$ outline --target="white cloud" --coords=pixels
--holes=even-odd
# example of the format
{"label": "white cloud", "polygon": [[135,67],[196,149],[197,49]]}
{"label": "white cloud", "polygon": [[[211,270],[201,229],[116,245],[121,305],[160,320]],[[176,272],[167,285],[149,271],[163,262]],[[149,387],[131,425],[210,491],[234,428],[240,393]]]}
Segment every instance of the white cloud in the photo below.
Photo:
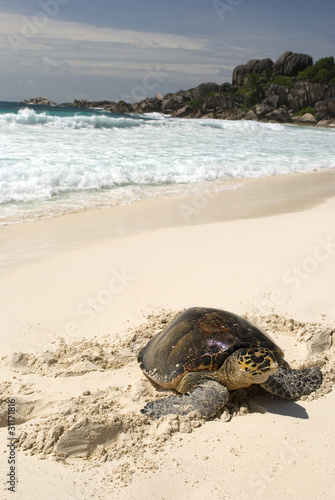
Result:
{"label": "white cloud", "polygon": [[56,70],[63,69],[67,70],[69,67],[69,63],[61,60],[57,60],[49,57],[43,57],[42,61],[44,66],[47,68],[49,68],[52,70]]}
{"label": "white cloud", "polygon": [[54,68],[56,69],[62,66],[61,65],[57,60],[53,59],[47,57],[43,57],[43,64],[50,67],[50,68]]}
{"label": "white cloud", "polygon": [[0,32],[6,35],[9,40],[16,41],[20,49],[28,50],[30,49],[28,41],[36,39],[48,39],[54,40],[55,44],[59,40],[71,42],[95,42],[113,44],[124,44],[144,48],[160,48],[207,51],[207,41],[201,38],[170,34],[106,28],[100,28],[84,24],[61,21],[45,17],[40,19],[40,23],[34,16],[21,16],[13,14],[0,13]]}
{"label": "white cloud", "polygon": [[[9,62],[6,69],[13,74],[18,72],[25,67],[35,76],[57,71],[58,76],[71,73],[75,76],[93,75],[97,77],[105,77],[130,79],[134,82],[142,80],[148,66],[164,64],[168,72],[167,79],[174,77],[174,72],[178,75],[188,75],[215,74],[215,60],[211,55],[207,41],[197,36],[193,37],[162,33],[100,28],[84,24],[60,21],[49,18],[41,18],[39,23],[31,17],[12,14],[0,14],[0,30],[2,41],[2,60],[4,68],[6,55]],[[18,64],[12,64],[14,52]]]}

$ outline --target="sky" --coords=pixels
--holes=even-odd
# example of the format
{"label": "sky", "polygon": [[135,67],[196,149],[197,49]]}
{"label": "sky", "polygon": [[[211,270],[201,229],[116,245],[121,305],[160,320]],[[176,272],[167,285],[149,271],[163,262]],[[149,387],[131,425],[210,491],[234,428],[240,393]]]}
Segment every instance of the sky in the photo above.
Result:
{"label": "sky", "polygon": [[231,82],[233,68],[250,60],[269,57],[274,61],[286,50],[312,55],[314,62],[322,57],[335,56],[335,0],[102,0],[0,0],[0,101],[21,101],[27,98],[42,96],[59,103],[81,99],[137,102],[147,97],[194,87],[204,82]]}

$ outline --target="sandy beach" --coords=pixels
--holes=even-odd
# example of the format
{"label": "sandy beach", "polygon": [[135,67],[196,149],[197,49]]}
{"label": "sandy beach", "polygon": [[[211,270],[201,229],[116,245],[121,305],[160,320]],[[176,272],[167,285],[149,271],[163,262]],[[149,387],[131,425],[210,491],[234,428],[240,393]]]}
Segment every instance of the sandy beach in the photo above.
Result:
{"label": "sandy beach", "polygon": [[[242,500],[254,496],[261,500],[332,498],[335,494],[334,363],[335,229],[335,170],[247,180],[237,189],[209,191],[187,198],[142,201],[125,206],[76,213],[55,218],[0,227],[1,262],[0,305],[2,358],[0,362],[1,398],[0,422],[2,491],[0,497],[27,500],[38,498],[67,499],[176,500],[181,499]],[[135,358],[140,348],[179,311],[196,305],[221,308],[240,314],[268,331],[285,352],[286,359],[294,367],[322,366],[324,385],[314,394],[292,403],[252,389],[235,393],[223,414],[208,422],[186,417],[165,417],[153,423],[139,413],[147,402],[162,396],[144,377]],[[8,454],[6,449],[8,398],[16,401],[16,496],[7,490]]]}

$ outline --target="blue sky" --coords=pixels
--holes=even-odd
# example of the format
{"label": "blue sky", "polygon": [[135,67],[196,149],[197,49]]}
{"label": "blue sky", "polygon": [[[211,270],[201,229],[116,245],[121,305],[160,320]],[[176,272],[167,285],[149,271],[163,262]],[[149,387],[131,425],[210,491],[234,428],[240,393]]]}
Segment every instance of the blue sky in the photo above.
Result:
{"label": "blue sky", "polygon": [[231,81],[232,68],[251,59],[271,58],[275,61],[286,50],[310,54],[314,60],[335,54],[335,4],[333,0],[283,0],[279,1],[263,0],[104,0],[2,0],[0,7],[0,100],[22,100],[29,97],[44,96],[59,103],[77,98],[138,101],[143,98],[189,88],[208,81],[220,83]]}

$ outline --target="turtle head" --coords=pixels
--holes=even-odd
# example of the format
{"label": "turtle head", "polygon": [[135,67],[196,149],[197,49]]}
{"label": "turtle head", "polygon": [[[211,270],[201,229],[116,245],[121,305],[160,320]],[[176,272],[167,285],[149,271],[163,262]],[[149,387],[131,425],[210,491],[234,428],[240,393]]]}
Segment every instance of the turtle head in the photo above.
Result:
{"label": "turtle head", "polygon": [[253,384],[261,384],[267,381],[270,375],[278,369],[279,365],[275,355],[272,351],[266,348],[241,348],[228,358],[226,367],[225,367],[229,385],[228,390],[236,389],[249,386]]}

